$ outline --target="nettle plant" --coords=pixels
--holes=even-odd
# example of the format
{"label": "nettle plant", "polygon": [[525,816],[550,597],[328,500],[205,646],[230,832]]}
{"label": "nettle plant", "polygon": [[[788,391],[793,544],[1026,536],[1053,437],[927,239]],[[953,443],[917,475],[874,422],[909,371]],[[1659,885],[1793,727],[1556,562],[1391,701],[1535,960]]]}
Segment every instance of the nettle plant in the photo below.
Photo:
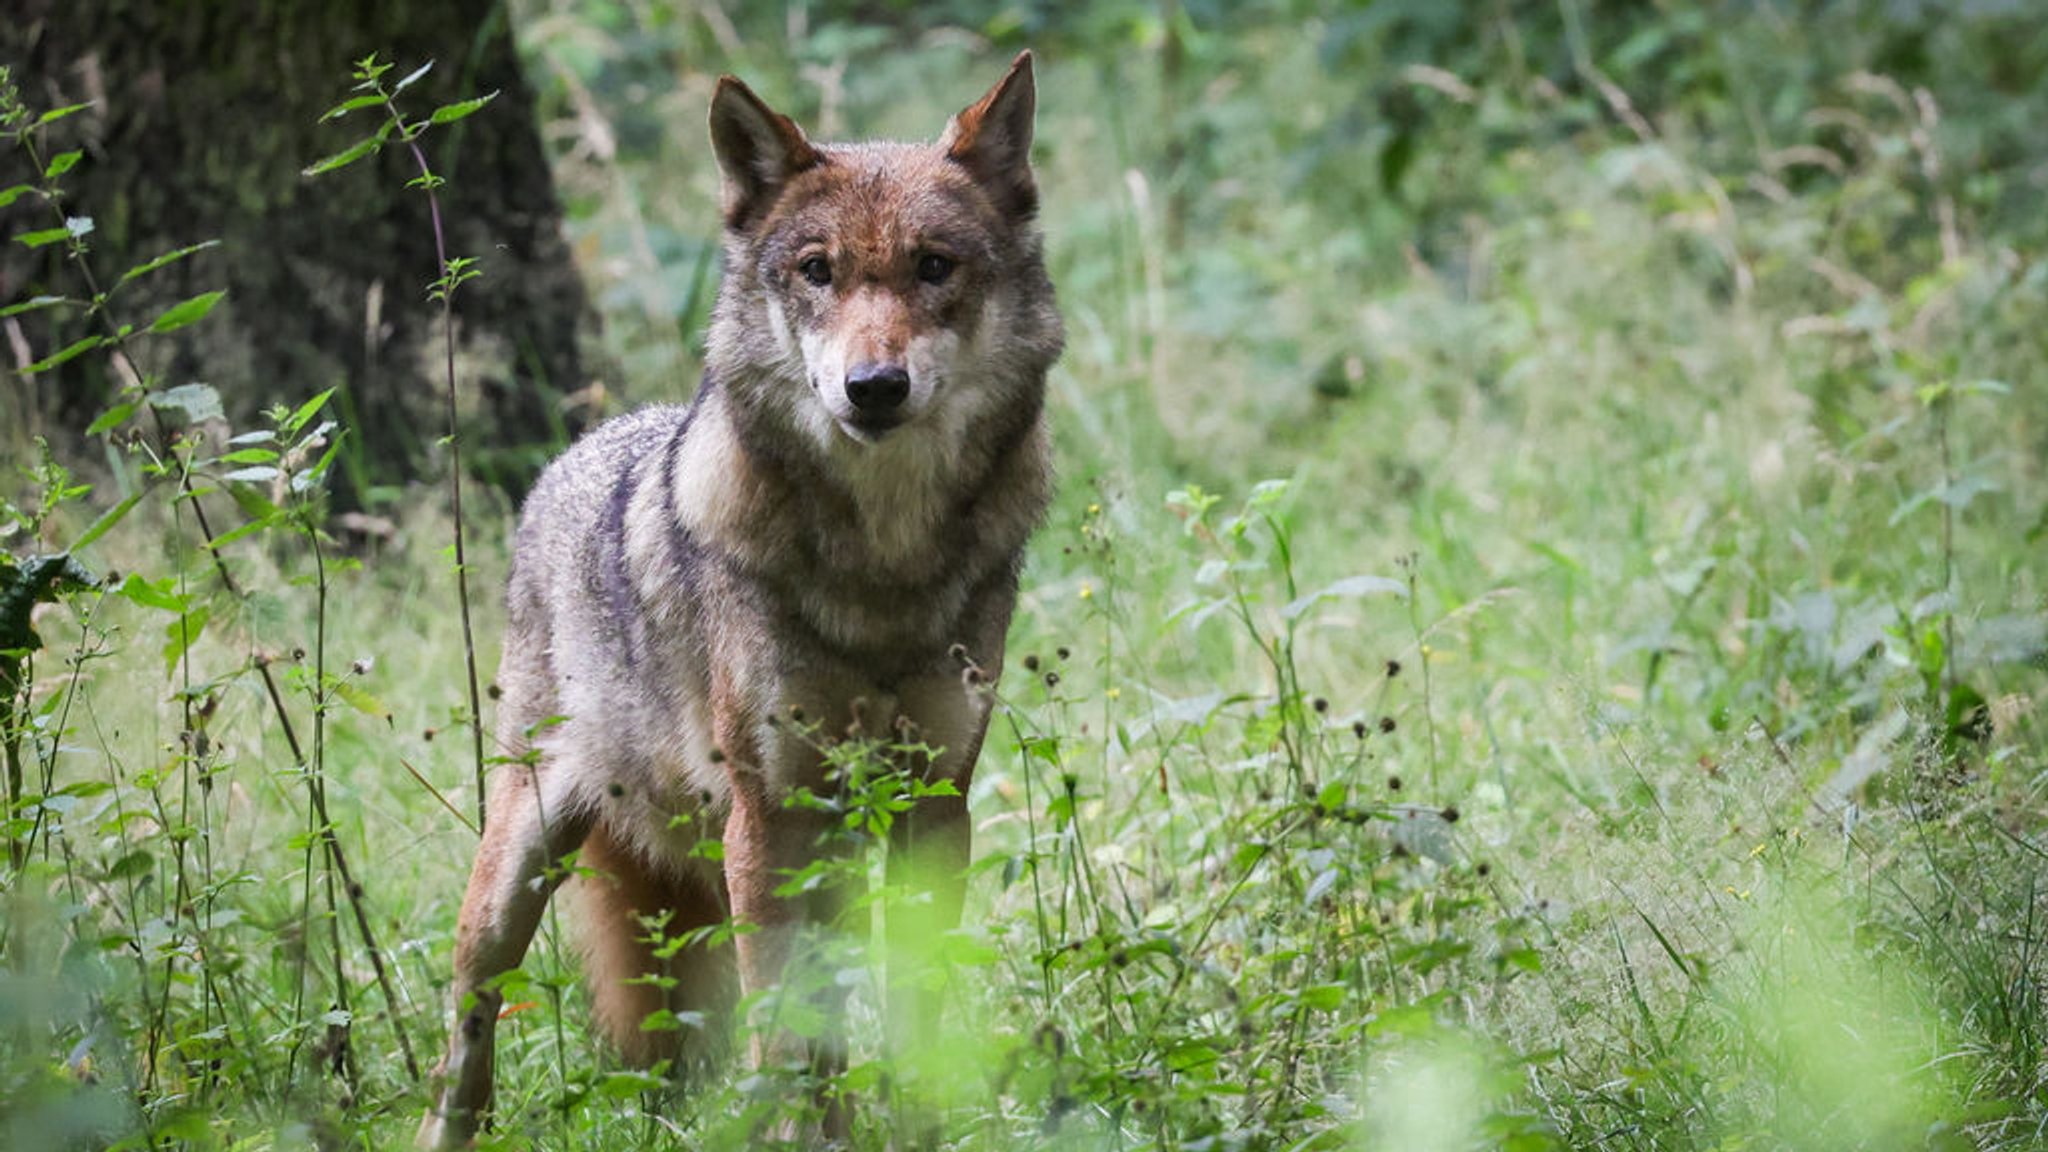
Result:
{"label": "nettle plant", "polygon": [[[1178,700],[1168,695],[1122,602],[1135,593],[1112,518],[1091,504],[1069,553],[1080,558],[1087,641],[1021,660],[1029,681],[1005,687],[1005,717],[1021,771],[1023,843],[982,863],[999,874],[1016,922],[999,917],[991,932],[1010,941],[1009,1017],[1032,1022],[992,1073],[996,1086],[1041,1133],[1102,1125],[1171,1145],[1193,1140],[1224,1146],[1337,1146],[1356,1117],[1355,1081],[1374,1054],[1451,1042],[1477,992],[1541,969],[1537,923],[1504,904],[1490,868],[1457,837],[1458,808],[1434,799],[1426,750],[1414,758],[1423,779],[1403,781],[1395,754],[1404,683],[1402,660],[1384,661],[1376,695],[1365,708],[1338,706],[1305,684],[1304,641],[1319,610],[1333,601],[1414,597],[1416,577],[1351,576],[1311,590],[1300,587],[1287,481],[1267,481],[1236,506],[1194,487],[1167,496],[1196,562],[1190,594],[1164,627],[1251,646],[1261,681]],[[1505,1134],[1537,1129],[1535,1118],[1505,1111],[1491,1121]],[[1434,744],[1425,691],[1413,737]],[[1426,665],[1422,630],[1409,612],[1415,650],[1404,657]],[[1489,1085],[1511,1086],[1516,1062],[1504,1059]]]}
{"label": "nettle plant", "polygon": [[[147,1141],[204,1134],[220,1101],[305,1100],[325,1075],[340,1083],[339,1104],[412,1089],[420,1078],[390,956],[379,941],[365,872],[349,859],[329,805],[329,741],[337,709],[388,722],[388,709],[363,687],[364,661],[337,667],[330,653],[329,596],[335,581],[359,567],[325,532],[327,482],[346,435],[325,413],[335,389],[267,411],[264,427],[237,431],[210,384],[168,380],[153,365],[152,340],[206,320],[227,291],[202,291],[146,318],[130,315],[137,285],[171,265],[212,253],[218,242],[203,240],[105,276],[94,248],[95,223],[69,200],[64,178],[87,159],[83,149],[54,150],[51,141],[86,104],[34,111],[0,68],[0,129],[31,178],[0,190],[0,206],[39,203],[49,220],[11,241],[54,254],[49,281],[76,286],[0,306],[0,319],[41,322],[53,348],[16,371],[30,380],[82,356],[105,356],[120,389],[85,434],[105,439],[122,497],[66,541],[64,508],[93,494],[41,442],[24,501],[0,500],[0,737],[8,785],[0,825],[8,849],[0,883],[9,976],[50,995],[17,999],[0,1037],[0,1097],[28,1100],[24,1132],[56,1140],[69,1131],[127,1132]],[[88,756],[74,728],[93,708],[91,666],[156,627],[173,737],[138,767],[116,747]],[[294,897],[260,880],[267,858],[223,846],[234,787],[303,804],[302,831],[283,846],[299,860]],[[375,103],[389,116],[375,136],[308,172],[330,171],[394,138],[411,146],[428,196],[440,186],[417,143],[424,128],[470,115],[490,97],[444,107],[418,123],[403,118],[394,98],[425,69],[387,89],[374,57],[358,66],[359,93],[329,117]],[[153,496],[163,498],[167,570],[98,575],[77,558]],[[410,1083],[392,1083],[357,1058],[356,1026],[381,1014]],[[281,592],[257,586],[230,558],[250,541],[269,540],[259,571],[281,568],[310,612],[280,612]],[[435,206],[438,275],[426,292],[448,319],[457,287],[478,274],[472,262],[446,257]],[[241,760],[228,730],[241,723],[284,746],[288,760]],[[45,650],[48,604],[68,608],[73,639],[55,675]],[[264,790],[233,782],[255,771],[271,777]],[[451,342],[448,355],[451,427],[455,385]],[[478,695],[472,656],[469,717]]]}

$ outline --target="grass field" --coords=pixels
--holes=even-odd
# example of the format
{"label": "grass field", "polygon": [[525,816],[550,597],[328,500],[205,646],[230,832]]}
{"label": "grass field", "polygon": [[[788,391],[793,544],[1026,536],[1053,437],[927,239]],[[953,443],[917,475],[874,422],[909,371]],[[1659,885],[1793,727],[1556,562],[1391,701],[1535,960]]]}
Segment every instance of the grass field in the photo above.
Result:
{"label": "grass field", "polygon": [[[1032,553],[996,724],[973,785],[976,887],[964,928],[941,942],[948,1040],[934,1052],[882,1053],[865,931],[848,937],[857,1146],[1205,1149],[2016,1149],[2048,1147],[2048,761],[2040,698],[2048,686],[2048,274],[2039,21],[1993,9],[1941,19],[1847,4],[1799,17],[1680,3],[1604,18],[1564,6],[1475,5],[1455,24],[1422,6],[1125,6],[866,24],[628,5],[521,13],[582,267],[605,314],[615,408],[693,387],[717,189],[701,124],[712,78],[732,69],[829,136],[930,136],[1027,41],[1040,51],[1039,173],[1070,345],[1052,380],[1062,490]],[[45,607],[2,733],[19,748],[0,918],[0,1147],[394,1148],[409,1140],[446,1027],[449,954],[476,804],[446,502],[419,492],[389,543],[361,558],[316,537],[311,505],[280,487],[261,531],[217,549],[238,591],[224,591],[176,476],[131,454],[69,464],[97,489],[38,511],[59,478],[17,445],[8,562],[72,542],[126,489],[150,494],[80,557],[122,581]],[[682,1094],[620,1066],[587,1034],[566,912],[530,955],[499,1034],[499,1125],[488,1148],[755,1147],[809,1105],[789,1073],[733,1068]],[[494,661],[510,509],[484,496],[466,523],[485,675]],[[215,535],[262,507],[205,495]]]}

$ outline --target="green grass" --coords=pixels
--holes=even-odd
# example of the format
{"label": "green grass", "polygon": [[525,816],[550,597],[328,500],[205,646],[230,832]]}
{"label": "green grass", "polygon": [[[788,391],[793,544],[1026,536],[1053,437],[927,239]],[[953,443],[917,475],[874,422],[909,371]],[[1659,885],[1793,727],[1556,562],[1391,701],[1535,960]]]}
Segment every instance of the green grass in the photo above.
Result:
{"label": "green grass", "polygon": [[[2042,229],[2013,205],[2011,153],[2039,85],[2010,90],[1995,17],[1924,32],[1918,62],[1894,52],[1902,23],[1854,9],[1786,27],[1678,4],[1627,26],[1587,23],[1582,68],[1555,13],[1490,14],[1470,36],[1351,14],[1195,18],[1186,77],[1163,79],[1150,7],[1042,23],[1040,170],[1070,346],[1052,382],[1063,489],[1032,554],[996,724],[975,780],[976,895],[947,959],[948,1037],[936,1051],[884,1056],[864,957],[850,958],[857,1145],[880,1148],[927,1122],[959,1148],[2026,1149],[2048,1143],[2044,935],[2044,422]],[[442,1045],[453,918],[474,837],[404,766],[413,766],[461,813],[474,809],[446,512],[420,500],[390,545],[358,567],[326,557],[332,589],[318,608],[319,559],[287,525],[223,550],[246,597],[215,592],[188,507],[157,495],[86,554],[211,613],[199,642],[166,659],[166,611],[136,589],[44,610],[27,716],[33,852],[6,874],[0,1024],[0,1145],[392,1148],[424,1108],[396,1039],[428,1063]],[[700,131],[707,78],[730,66],[816,124],[821,91],[797,69],[845,54],[844,132],[927,136],[994,75],[1004,54],[933,32],[919,52],[820,17],[809,48],[782,52],[779,20],[744,25],[747,58],[727,58],[709,26],[618,11],[531,15],[527,46],[568,143],[558,174],[628,397],[674,399],[689,389],[716,186]],[[742,1147],[802,1108],[786,1075],[729,1069],[682,1095],[620,1070],[587,1034],[564,921],[543,933],[500,1035],[498,1147]],[[318,778],[391,970],[392,1011],[311,832],[312,771],[292,753],[251,658],[269,657],[303,748],[324,701]],[[474,585],[502,582],[509,511],[470,511]],[[1157,115],[1170,89],[1192,147],[1177,183]],[[608,163],[578,150],[595,117],[625,144]],[[350,1008],[349,1064],[337,1067],[336,967]],[[67,507],[45,531],[61,545],[91,518]],[[493,653],[499,608],[485,600],[479,630]],[[101,490],[141,479],[133,457]]]}

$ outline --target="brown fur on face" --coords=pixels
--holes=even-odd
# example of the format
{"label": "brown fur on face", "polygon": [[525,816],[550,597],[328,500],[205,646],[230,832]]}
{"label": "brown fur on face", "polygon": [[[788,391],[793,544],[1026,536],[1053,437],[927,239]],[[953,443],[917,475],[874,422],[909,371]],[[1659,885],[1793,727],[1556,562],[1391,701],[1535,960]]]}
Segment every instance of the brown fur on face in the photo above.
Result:
{"label": "brown fur on face", "polygon": [[[1025,543],[1048,503],[1051,478],[1043,389],[1063,336],[1035,225],[1036,193],[1028,163],[1034,87],[1028,54],[987,95],[954,118],[937,144],[815,144],[735,80],[720,81],[710,129],[724,178],[725,268],[708,344],[706,379],[689,408],[655,407],[603,424],[547,469],[523,509],[508,597],[499,738],[515,754],[532,742],[533,762],[502,765],[457,930],[454,994],[460,1017],[419,1142],[433,1148],[462,1146],[489,1107],[496,978],[520,962],[549,895],[554,862],[580,846],[587,868],[578,931],[601,1025],[630,1059],[692,1058],[688,1032],[649,1036],[638,1022],[657,1007],[718,1016],[733,994],[776,984],[810,925],[832,917],[832,900],[776,896],[781,879],[816,854],[830,821],[785,800],[822,780],[821,753],[786,720],[795,711],[836,732],[857,718],[876,732],[907,721],[944,749],[927,770],[965,790],[989,720],[990,696],[962,679],[960,657],[999,671]],[[943,931],[957,919],[969,844],[964,801],[942,797],[899,819],[889,870],[914,862],[935,892],[889,928]],[[673,993],[630,981],[654,961],[642,920],[667,915],[669,934],[725,917],[751,924],[729,954],[684,951],[664,963]],[[892,1013],[912,1036],[930,1024],[928,1001],[892,994]],[[794,1036],[758,1035],[756,1058],[791,1056]],[[828,1070],[842,1046],[829,1036],[807,1054]],[[702,837],[723,838],[722,866],[693,850]]]}

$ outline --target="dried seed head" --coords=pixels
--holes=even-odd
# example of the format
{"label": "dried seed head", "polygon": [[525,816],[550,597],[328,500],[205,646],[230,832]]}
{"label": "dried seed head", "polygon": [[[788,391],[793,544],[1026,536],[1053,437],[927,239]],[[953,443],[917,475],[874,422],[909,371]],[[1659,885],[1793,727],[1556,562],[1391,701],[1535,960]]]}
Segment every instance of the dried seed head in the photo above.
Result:
{"label": "dried seed head", "polygon": [[1314,711],[1319,714],[1327,713],[1330,706],[1329,701],[1325,698],[1319,696],[1312,699],[1311,704]]}
{"label": "dried seed head", "polygon": [[1443,820],[1447,823],[1456,823],[1460,818],[1460,813],[1458,808],[1454,805],[1447,805],[1441,810],[1440,815]]}
{"label": "dried seed head", "polygon": [[1363,720],[1353,721],[1352,728],[1354,736],[1360,739],[1364,739],[1367,735],[1368,731],[1368,727]]}
{"label": "dried seed head", "polygon": [[1401,673],[1402,667],[1401,663],[1395,659],[1387,659],[1385,666],[1385,673],[1388,678],[1392,678],[1396,677]]}
{"label": "dried seed head", "polygon": [[715,746],[709,750],[709,759],[712,764],[721,764],[725,762],[726,756],[722,749]]}
{"label": "dried seed head", "polygon": [[1043,681],[1048,689],[1056,688],[1060,682],[1060,676],[1058,672],[1054,671],[1046,671],[1043,676]]}
{"label": "dried seed head", "polygon": [[434,728],[430,727],[423,730],[422,735],[423,740],[427,742],[432,742],[438,734],[438,730]]}
{"label": "dried seed head", "polygon": [[1040,664],[1039,657],[1035,654],[1028,654],[1023,658],[1022,665],[1027,671],[1035,673],[1039,670]]}
{"label": "dried seed head", "polygon": [[491,682],[486,689],[486,694],[488,698],[494,701],[501,699],[503,691],[499,684],[495,682]]}
{"label": "dried seed head", "polygon": [[788,713],[791,720],[797,724],[801,724],[805,723],[806,715],[802,707],[796,704],[791,704],[788,709]]}
{"label": "dried seed head", "polygon": [[1382,716],[1378,722],[1379,731],[1384,734],[1389,734],[1394,732],[1397,728],[1397,724],[1394,718],[1390,716]]}
{"label": "dried seed head", "polygon": [[956,642],[948,647],[948,656],[955,661],[962,664],[970,663],[968,652],[964,644]]}
{"label": "dried seed head", "polygon": [[606,790],[608,795],[613,798],[619,798],[623,796],[625,791],[622,785],[616,781],[612,781],[607,784]]}
{"label": "dried seed head", "polygon": [[1402,779],[1397,775],[1389,775],[1386,782],[1386,785],[1389,791],[1400,791],[1402,787]]}
{"label": "dried seed head", "polygon": [[1056,649],[1056,657],[1063,662],[1071,658],[1071,652],[1069,648],[1065,646],[1061,646]]}

